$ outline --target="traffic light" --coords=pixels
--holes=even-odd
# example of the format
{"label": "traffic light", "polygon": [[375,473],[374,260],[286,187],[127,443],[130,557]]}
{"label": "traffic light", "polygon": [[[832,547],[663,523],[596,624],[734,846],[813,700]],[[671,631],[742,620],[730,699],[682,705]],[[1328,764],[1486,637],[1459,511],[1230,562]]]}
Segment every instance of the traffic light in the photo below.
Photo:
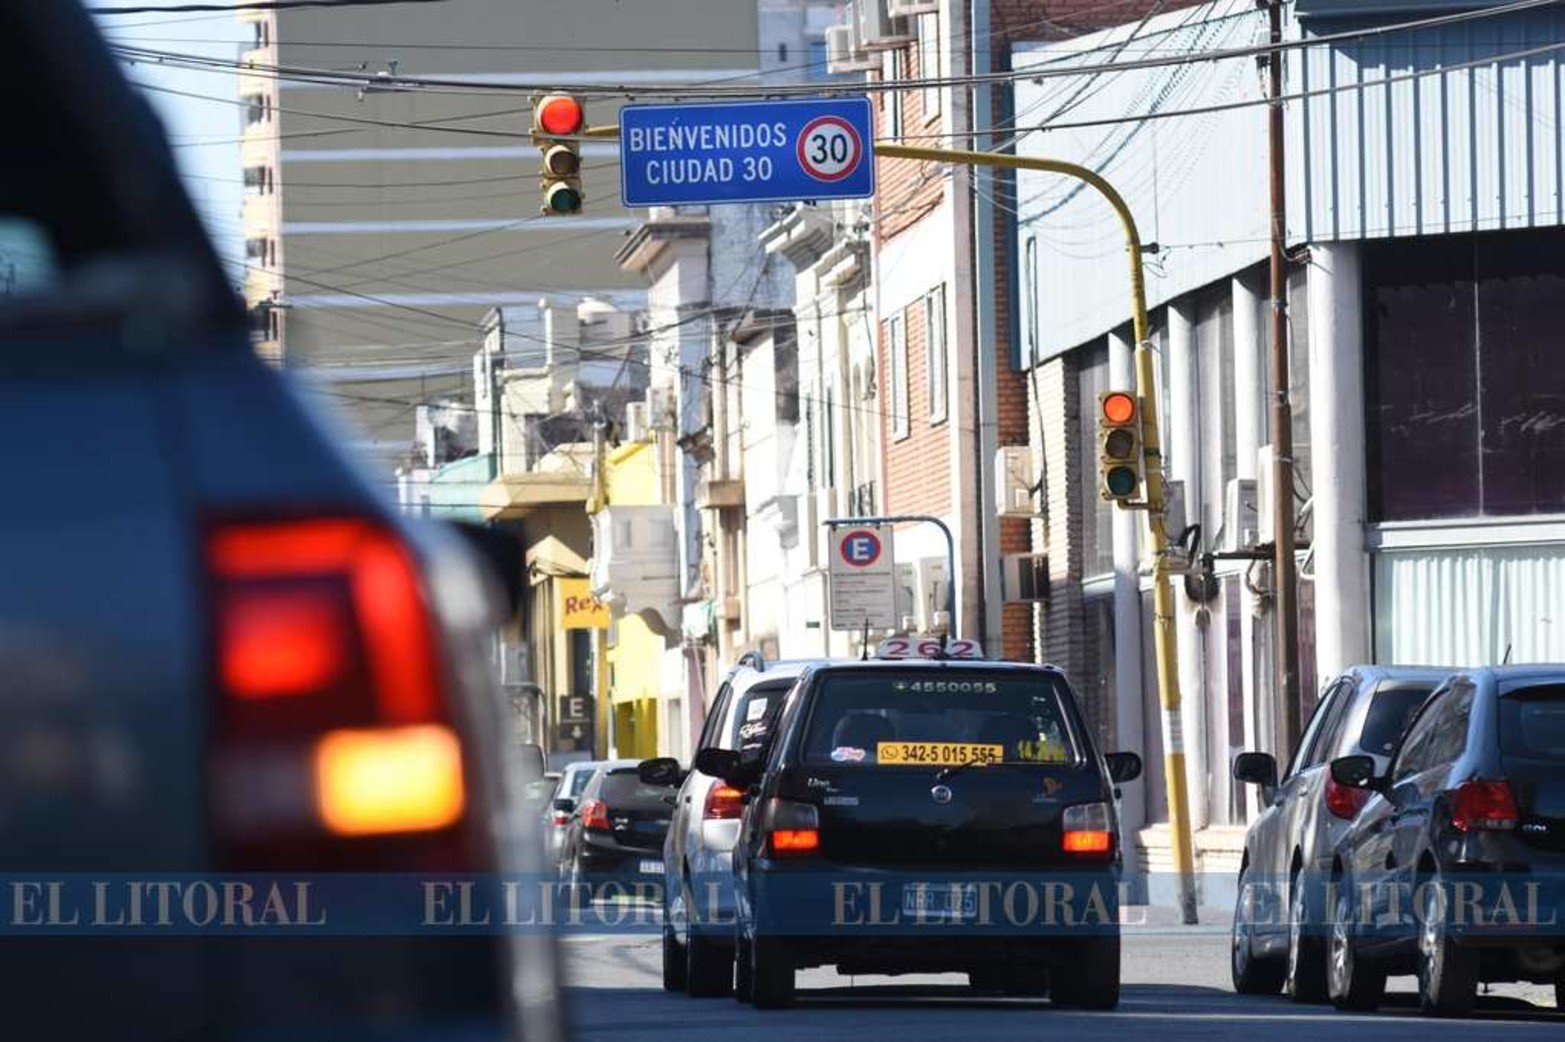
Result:
{"label": "traffic light", "polygon": [[572,137],[581,133],[585,126],[584,107],[578,99],[568,94],[550,94],[536,103],[533,113],[532,141],[541,149],[541,186],[543,197],[541,213],[547,215],[566,215],[580,212],[584,198],[580,178],[580,145]]}
{"label": "traffic light", "polygon": [[1099,394],[1100,495],[1105,499],[1124,503],[1137,497],[1141,486],[1143,462],[1140,429],[1139,404],[1134,394],[1123,391],[1107,391]]}

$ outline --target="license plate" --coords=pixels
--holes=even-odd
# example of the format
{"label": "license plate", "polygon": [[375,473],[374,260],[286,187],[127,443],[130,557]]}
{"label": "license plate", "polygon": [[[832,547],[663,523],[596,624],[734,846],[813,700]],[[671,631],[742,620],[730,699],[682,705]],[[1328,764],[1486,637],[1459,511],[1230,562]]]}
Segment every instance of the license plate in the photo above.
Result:
{"label": "license plate", "polygon": [[898,742],[877,742],[876,751],[877,762],[881,764],[908,764],[938,766],[962,765],[971,762],[995,763],[1004,759],[1005,749],[1001,744],[958,743],[952,742]]}
{"label": "license plate", "polygon": [[976,884],[909,884],[904,886],[902,898],[902,912],[905,916],[928,920],[968,920],[977,918],[978,894]]}
{"label": "license plate", "polygon": [[641,860],[639,863],[639,871],[644,874],[654,874],[661,875],[664,871],[664,863],[660,860]]}

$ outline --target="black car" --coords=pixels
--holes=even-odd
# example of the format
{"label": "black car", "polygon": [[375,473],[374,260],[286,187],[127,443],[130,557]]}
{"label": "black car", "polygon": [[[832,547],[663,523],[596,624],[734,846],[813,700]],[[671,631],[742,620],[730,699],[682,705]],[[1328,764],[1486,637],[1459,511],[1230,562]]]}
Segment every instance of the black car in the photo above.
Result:
{"label": "black car", "polygon": [[1326,1000],[1325,948],[1321,932],[1303,928],[1312,920],[1318,923],[1324,915],[1311,901],[1320,893],[1317,883],[1328,871],[1334,846],[1367,799],[1367,793],[1335,784],[1325,766],[1334,758],[1361,753],[1372,756],[1383,769],[1410,716],[1451,669],[1423,667],[1357,666],[1346,671],[1326,686],[1286,772],[1279,781],[1277,761],[1268,753],[1246,752],[1234,758],[1234,778],[1260,786],[1263,808],[1246,833],[1231,934],[1231,972],[1234,989],[1241,994],[1275,994],[1281,986],[1297,1002]]}
{"label": "black car", "polygon": [[968,661],[869,661],[818,666],[805,671],[790,695],[765,762],[736,750],[705,749],[696,766],[751,794],[734,852],[736,996],[765,1009],[791,1002],[796,969],[831,964],[844,973],[966,972],[975,990],[1051,996],[1056,1005],[1111,1009],[1118,1001],[1120,955],[1116,897],[1121,860],[1113,785],[1138,776],[1142,765],[1135,754],[1098,755],[1064,675],[1051,667]]}
{"label": "black car", "polygon": [[639,760],[620,760],[601,763],[582,792],[562,840],[561,872],[570,882],[586,885],[594,894],[609,896],[608,883],[618,884],[624,893],[653,897],[660,891],[664,874],[663,847],[673,809],[674,788],[642,782],[638,774]]}
{"label": "black car", "polygon": [[1329,766],[1336,783],[1374,794],[1336,847],[1331,869],[1328,979],[1331,998],[1341,1008],[1371,1009],[1380,1003],[1388,975],[1417,973],[1420,1007],[1431,1015],[1459,1015],[1471,1009],[1479,982],[1519,980],[1555,984],[1557,997],[1565,1000],[1565,923],[1561,922],[1562,877],[1565,873],[1565,665],[1477,669],[1456,674],[1434,692],[1412,720],[1386,771],[1367,754],[1340,758]]}

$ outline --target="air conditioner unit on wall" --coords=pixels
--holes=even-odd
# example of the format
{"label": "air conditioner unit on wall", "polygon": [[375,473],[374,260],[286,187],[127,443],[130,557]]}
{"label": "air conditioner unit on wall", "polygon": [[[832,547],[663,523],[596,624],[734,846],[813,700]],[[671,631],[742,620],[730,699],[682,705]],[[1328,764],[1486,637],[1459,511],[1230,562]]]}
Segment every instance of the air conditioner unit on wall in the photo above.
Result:
{"label": "air conditioner unit on wall", "polygon": [[667,430],[675,427],[678,409],[678,398],[676,388],[669,386],[656,386],[648,389],[646,395],[647,423],[650,430]]}
{"label": "air conditioner unit on wall", "polygon": [[906,19],[892,16],[887,9],[887,0],[855,0],[853,8],[859,30],[858,41],[860,47],[870,51],[893,49],[913,40],[916,36]]}
{"label": "air conditioner unit on wall", "polygon": [[1228,480],[1225,491],[1223,535],[1221,549],[1225,552],[1235,552],[1253,549],[1258,544],[1257,483],[1255,479],[1235,479]]}
{"label": "air conditioner unit on wall", "polygon": [[1048,559],[1047,554],[1008,554],[1003,557],[1002,578],[1003,599],[1007,602],[1039,602],[1048,599],[1050,585]]}
{"label": "air conditioner unit on wall", "polygon": [[1033,486],[1034,482],[1032,457],[1030,447],[1026,445],[1000,446],[996,453],[994,477],[995,485],[996,509],[1001,516],[1014,517],[1030,517],[1035,515]]}
{"label": "air conditioner unit on wall", "polygon": [[623,436],[625,441],[634,443],[648,440],[650,436],[649,411],[647,403],[643,401],[627,403]]}
{"label": "air conditioner unit on wall", "polygon": [[908,17],[931,13],[937,13],[939,9],[939,0],[887,0],[887,6],[888,14],[894,17]]}
{"label": "air conditioner unit on wall", "polygon": [[827,71],[832,76],[872,70],[880,67],[879,58],[857,47],[856,27],[848,24],[829,26],[825,32]]}

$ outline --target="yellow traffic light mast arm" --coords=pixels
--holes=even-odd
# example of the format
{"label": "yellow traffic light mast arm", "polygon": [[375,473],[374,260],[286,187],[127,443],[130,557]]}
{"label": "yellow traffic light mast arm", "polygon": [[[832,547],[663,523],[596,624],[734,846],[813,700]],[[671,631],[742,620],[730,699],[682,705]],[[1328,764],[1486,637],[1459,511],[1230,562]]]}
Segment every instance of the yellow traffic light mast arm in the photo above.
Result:
{"label": "yellow traffic light mast arm", "polygon": [[1105,178],[1089,168],[1065,161],[1008,154],[876,143],[873,152],[882,157],[1039,171],[1069,176],[1094,188],[1117,214],[1124,232],[1130,268],[1137,396],[1140,400],[1141,438],[1144,457],[1145,501],[1154,598],[1154,636],[1163,724],[1164,763],[1175,870],[1179,875],[1182,916],[1186,923],[1196,923],[1193,855],[1178,680],[1174,609],[1168,546],[1164,477],[1161,458],[1154,362],[1148,337],[1142,245],[1134,217],[1122,196]]}
{"label": "yellow traffic light mast arm", "polygon": [[[1140,404],[1142,450],[1144,455],[1145,506],[1154,599],[1154,637],[1162,716],[1162,732],[1169,819],[1173,838],[1173,860],[1179,883],[1182,918],[1188,924],[1197,922],[1193,855],[1177,661],[1174,608],[1166,522],[1166,496],[1160,444],[1154,362],[1148,336],[1142,244],[1132,211],[1117,190],[1097,172],[1072,162],[1004,153],[935,148],[878,142],[872,146],[876,156],[943,163],[1039,171],[1071,177],[1094,188],[1117,214],[1124,232],[1129,262],[1137,396]],[[619,126],[584,127],[579,136],[593,138],[618,136]]]}

